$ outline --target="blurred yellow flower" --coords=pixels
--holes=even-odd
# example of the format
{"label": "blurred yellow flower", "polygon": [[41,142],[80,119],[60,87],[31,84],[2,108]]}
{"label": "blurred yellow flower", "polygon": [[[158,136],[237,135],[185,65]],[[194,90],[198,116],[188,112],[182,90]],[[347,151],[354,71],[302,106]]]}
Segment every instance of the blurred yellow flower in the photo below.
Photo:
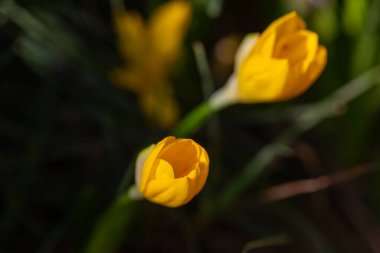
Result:
{"label": "blurred yellow flower", "polygon": [[184,139],[172,137],[166,137],[166,138],[142,151],[137,158],[136,165],[135,181],[139,190],[144,197],[153,202],[168,207],[179,207],[189,202],[193,197],[199,193],[205,184],[208,175],[209,167],[209,160],[208,155],[205,149],[191,139]]}
{"label": "blurred yellow flower", "polygon": [[311,31],[307,30],[304,22],[294,11],[278,19],[269,25],[262,35],[254,34],[250,34],[245,37],[236,54],[235,65],[235,71],[224,88],[211,97],[211,104],[217,107],[221,107],[234,102],[247,103],[267,102],[280,101],[290,99],[299,95],[308,89],[321,73],[326,64],[327,52],[326,48],[318,44],[318,35]]}
{"label": "blurred yellow flower", "polygon": [[118,48],[125,62],[124,66],[111,71],[110,77],[112,82],[120,87],[134,91],[138,95],[143,110],[147,117],[164,128],[168,128],[176,122],[179,113],[177,104],[172,94],[173,92],[169,80],[169,76],[182,47],[183,41],[190,21],[192,9],[188,2],[179,0],[180,1],[170,1],[158,7],[147,22],[144,22],[142,18],[138,13],[134,12],[118,10],[114,15],[115,29],[118,36]]}

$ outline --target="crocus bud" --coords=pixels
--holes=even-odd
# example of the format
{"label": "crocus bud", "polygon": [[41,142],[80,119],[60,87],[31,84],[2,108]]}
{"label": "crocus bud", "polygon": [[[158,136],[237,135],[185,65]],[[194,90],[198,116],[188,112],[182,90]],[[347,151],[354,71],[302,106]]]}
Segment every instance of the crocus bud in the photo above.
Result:
{"label": "crocus bud", "polygon": [[168,207],[178,207],[187,203],[195,196],[199,193],[205,184],[208,175],[209,167],[209,160],[208,155],[205,149],[191,139],[184,139],[172,137],[167,137],[154,145],[152,145],[140,153],[137,159],[136,166],[136,184],[141,194],[147,199],[155,203]]}
{"label": "crocus bud", "polygon": [[319,45],[318,40],[318,35],[311,31],[307,30],[304,22],[294,11],[272,22],[267,29],[260,35],[254,34],[250,34],[246,36],[238,50],[236,56],[234,73],[224,87],[213,95],[210,100],[211,104],[218,108],[233,103],[247,103],[270,102],[287,100],[297,96],[306,91],[319,76],[326,65],[327,52],[324,46]]}

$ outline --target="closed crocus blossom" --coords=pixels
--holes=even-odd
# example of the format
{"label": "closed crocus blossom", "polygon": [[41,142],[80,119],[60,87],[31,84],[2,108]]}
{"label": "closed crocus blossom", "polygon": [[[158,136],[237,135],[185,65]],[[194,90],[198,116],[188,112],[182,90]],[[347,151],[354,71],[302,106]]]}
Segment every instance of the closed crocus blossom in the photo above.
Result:
{"label": "closed crocus blossom", "polygon": [[318,35],[311,31],[307,30],[304,22],[294,11],[272,22],[269,26],[261,35],[255,34],[249,34],[243,40],[236,54],[234,74],[230,78],[225,86],[211,97],[211,104],[218,108],[237,102],[242,103],[247,103],[270,102],[287,100],[297,96],[307,90],[318,77],[326,65],[327,52],[324,46],[319,45],[318,40]]}
{"label": "closed crocus blossom", "polygon": [[170,75],[183,46],[183,41],[185,36],[190,22],[192,10],[190,3],[182,0],[169,1],[159,6],[152,14],[149,20],[145,22],[139,13],[131,11],[117,10],[114,16],[115,22],[115,30],[118,36],[118,48],[126,64],[110,72],[110,80],[116,85],[123,88],[131,90],[138,95],[141,107],[147,118],[158,125],[163,128],[170,128],[176,121],[179,114],[177,103],[173,96],[173,92],[170,82]]}
{"label": "closed crocus blossom", "polygon": [[205,184],[208,175],[209,167],[209,160],[208,155],[205,149],[191,139],[184,139],[172,137],[167,137],[156,144],[149,147],[141,152],[137,158],[135,180],[140,193],[147,199],[155,203],[168,207],[178,207],[187,203],[195,196],[199,193]]}

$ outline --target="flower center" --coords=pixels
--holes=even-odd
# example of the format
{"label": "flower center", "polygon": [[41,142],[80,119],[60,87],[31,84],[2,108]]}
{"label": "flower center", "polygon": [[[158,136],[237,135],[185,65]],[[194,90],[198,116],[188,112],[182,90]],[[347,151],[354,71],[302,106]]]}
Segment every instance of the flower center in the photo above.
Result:
{"label": "flower center", "polygon": [[164,160],[168,162],[172,166],[175,178],[179,178],[187,176],[191,172],[195,166],[197,161],[197,151],[193,144],[191,140],[184,139],[180,141],[169,144],[160,154],[159,158]]}

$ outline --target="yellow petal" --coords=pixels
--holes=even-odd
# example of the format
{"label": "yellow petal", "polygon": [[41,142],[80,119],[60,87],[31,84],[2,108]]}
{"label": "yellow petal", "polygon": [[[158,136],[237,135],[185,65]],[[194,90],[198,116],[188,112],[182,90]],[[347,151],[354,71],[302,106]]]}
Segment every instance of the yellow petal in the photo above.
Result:
{"label": "yellow petal", "polygon": [[293,33],[288,34],[281,37],[276,44],[275,49],[273,56],[274,58],[278,58],[287,59],[289,62],[289,64],[296,64],[303,61],[303,72],[307,69],[311,62],[314,58],[318,47],[318,37],[316,33],[305,30],[300,30],[300,31]]}
{"label": "yellow petal", "polygon": [[274,33],[270,33],[265,37],[259,37],[258,40],[253,49],[253,53],[249,55],[250,57],[253,55],[258,55],[269,58],[272,57],[276,41],[276,34]]}
{"label": "yellow petal", "polygon": [[119,39],[118,43],[118,47],[124,58],[134,60],[138,59],[144,51],[146,37],[145,26],[141,16],[137,12],[121,11],[114,15],[115,29]]}
{"label": "yellow petal", "polygon": [[262,34],[259,38],[252,52],[254,54],[264,54],[264,56],[268,56],[268,55],[272,50],[269,49],[273,48],[273,43],[276,43],[276,40],[284,35],[295,32],[299,30],[304,29],[306,26],[304,22],[295,12],[292,12],[283,16],[270,24],[266,30]]}
{"label": "yellow petal", "polygon": [[176,138],[172,137],[167,137],[164,139],[156,144],[146,159],[144,163],[143,170],[141,178],[140,187],[140,192],[144,192],[145,191],[147,182],[155,177],[155,171],[157,164],[157,157],[166,144],[172,142]]}
{"label": "yellow petal", "polygon": [[316,56],[319,45],[318,44],[318,36],[316,33],[309,31],[301,31],[300,33],[304,35],[306,37],[305,48],[306,46],[307,56],[304,60],[303,63],[303,67],[302,67],[304,72],[308,69],[310,65],[314,60]]}
{"label": "yellow petal", "polygon": [[156,172],[156,178],[159,179],[174,179],[174,173],[172,165],[170,164],[166,161],[162,159],[158,159],[158,162]]}
{"label": "yellow petal", "polygon": [[193,198],[195,194],[193,194],[192,189],[189,184],[189,182],[188,178],[184,177],[185,178],[178,178],[174,180],[175,190],[175,194],[173,198],[163,203],[164,204],[169,207],[178,207],[183,205],[187,203]]}
{"label": "yellow petal", "polygon": [[315,81],[315,80],[321,73],[324,69],[326,65],[327,61],[327,49],[323,46],[319,46],[315,57],[313,61],[310,65],[307,74],[309,79],[311,83]]}
{"label": "yellow petal", "polygon": [[243,103],[260,102],[264,102],[273,100],[280,95],[286,82],[289,67],[287,60],[279,59],[274,59],[258,56],[253,56],[246,59],[242,65],[238,74],[239,96],[239,101]]}
{"label": "yellow petal", "polygon": [[138,188],[140,187],[140,184],[142,176],[143,167],[146,159],[154,147],[155,145],[153,144],[151,145],[139,152],[138,156],[137,157],[135,167],[135,181]]}
{"label": "yellow petal", "polygon": [[176,191],[175,185],[174,183],[174,179],[156,179],[149,181],[145,192],[143,193],[146,198],[151,201],[157,203],[163,203],[171,200],[175,197]]}
{"label": "yellow petal", "polygon": [[198,194],[203,188],[206,182],[209,172],[209,158],[206,151],[202,148],[201,155],[200,153],[199,161],[196,168],[197,168],[198,172],[197,173],[198,178],[197,179],[197,187],[195,191],[195,194]]}
{"label": "yellow petal", "polygon": [[189,24],[192,10],[191,5],[186,1],[169,1],[169,2],[162,4],[154,13],[149,22],[148,28],[149,36],[149,42],[154,48],[153,53],[158,55],[161,64],[172,64],[175,59],[176,59],[180,49]]}
{"label": "yellow petal", "polygon": [[283,100],[292,98],[297,96],[301,94],[307,90],[313,83],[321,73],[325,67],[327,60],[327,51],[325,47],[319,46],[315,55],[306,72],[303,69],[302,62],[300,65],[293,67],[292,71],[289,75],[288,81],[287,82],[288,84],[282,95],[279,98],[279,100]]}
{"label": "yellow petal", "polygon": [[187,203],[191,200],[194,195],[189,192],[190,191],[189,182],[187,178],[180,178],[178,179],[170,180],[168,179],[164,180],[160,179],[154,180],[150,182],[147,188],[148,189],[145,195],[150,201],[170,207],[178,207],[183,205]]}
{"label": "yellow petal", "polygon": [[199,170],[197,169],[195,169],[191,171],[187,176],[189,179],[194,180],[198,177],[196,176],[199,176]]}

